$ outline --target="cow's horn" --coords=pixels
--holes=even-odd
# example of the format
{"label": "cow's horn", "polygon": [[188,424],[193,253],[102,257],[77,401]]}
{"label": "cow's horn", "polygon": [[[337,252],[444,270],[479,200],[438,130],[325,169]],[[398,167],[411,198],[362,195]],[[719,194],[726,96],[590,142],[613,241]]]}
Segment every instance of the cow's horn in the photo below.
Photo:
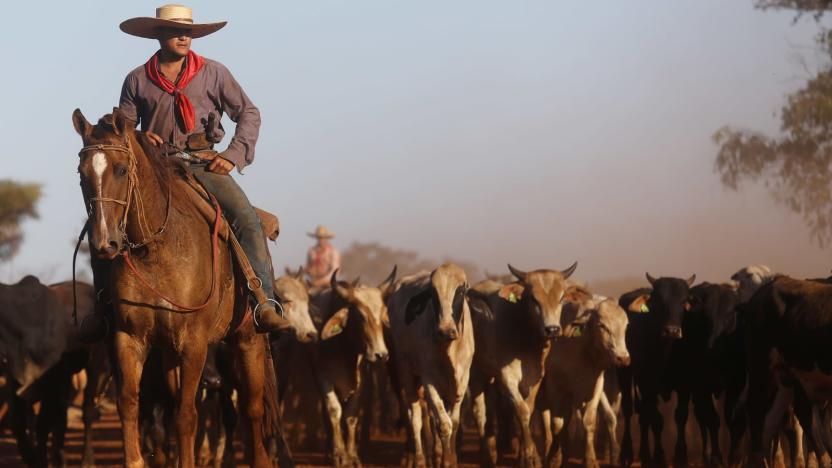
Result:
{"label": "cow's horn", "polygon": [[687,283],[689,287],[693,286],[694,283],[696,279],[696,274],[694,274],[686,280]]}
{"label": "cow's horn", "polygon": [[527,275],[527,273],[522,271],[515,268],[510,264],[508,264],[508,268],[511,273],[518,279],[522,281],[524,281]]}
{"label": "cow's horn", "polygon": [[649,272],[647,272],[646,275],[646,277],[649,283],[653,286],[655,285],[656,279],[649,274]]}
{"label": "cow's horn", "polygon": [[576,260],[570,267],[566,269],[561,271],[562,275],[563,275],[564,279],[568,279],[574,272],[577,267],[578,263]]}

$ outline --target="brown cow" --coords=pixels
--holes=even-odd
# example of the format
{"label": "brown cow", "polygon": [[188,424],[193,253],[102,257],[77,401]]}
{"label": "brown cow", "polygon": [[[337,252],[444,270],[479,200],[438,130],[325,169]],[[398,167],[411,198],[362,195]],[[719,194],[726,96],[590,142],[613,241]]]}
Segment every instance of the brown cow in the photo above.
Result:
{"label": "brown cow", "polygon": [[591,296],[581,287],[567,285],[566,281],[577,267],[577,262],[565,270],[538,270],[527,273],[508,266],[518,281],[501,286],[490,279],[475,286],[467,293],[473,304],[472,316],[477,345],[472,371],[470,388],[481,442],[482,465],[492,465],[497,462],[493,442],[486,437],[487,409],[485,390],[490,381],[495,381],[512,402],[521,430],[520,465],[526,467],[540,467],[541,461],[531,431],[530,424],[538,391],[544,375],[544,364],[553,340],[561,335],[561,312],[564,300],[577,301],[579,295]]}
{"label": "brown cow", "polygon": [[[569,420],[576,410],[579,414],[585,437],[585,466],[595,468],[599,466],[595,452],[595,428],[599,405],[605,398],[605,372],[613,366],[629,365],[630,359],[625,342],[625,334],[628,322],[626,313],[615,300],[606,299],[600,302],[590,301],[584,305],[584,310],[577,319],[566,327],[565,338],[555,341],[547,358],[543,400],[544,415],[550,412],[555,433],[553,443],[548,450],[547,461],[548,466],[560,466],[560,462],[568,459],[568,434]],[[616,435],[614,413],[612,419],[606,408],[608,402],[604,407],[608,433]],[[612,437],[611,459],[617,458],[616,438]]]}
{"label": "brown cow", "polygon": [[[356,443],[356,431],[361,387],[360,366],[363,360],[373,363],[388,360],[388,351],[384,338],[384,328],[390,324],[385,301],[395,279],[396,271],[395,266],[390,276],[377,287],[362,285],[356,281],[351,284],[337,280],[338,269],[332,274],[329,288],[312,297],[313,313],[324,323],[319,344],[315,346],[312,355],[314,370],[330,425],[332,463],[336,466],[360,466]],[[341,428],[342,422],[346,422],[347,431],[346,438],[342,435]]]}
{"label": "brown cow", "polygon": [[430,273],[424,272],[404,278],[398,283],[388,301],[391,314],[391,340],[394,350],[394,380],[399,385],[402,409],[407,411],[409,444],[404,460],[408,465],[425,466],[426,461],[421,439],[422,423],[422,409],[419,398],[422,392],[430,407],[441,444],[441,461],[443,466],[457,466],[457,457],[454,442],[459,426],[461,404],[468,385],[469,373],[474,351],[474,333],[466,296],[467,278],[463,269],[453,263],[445,263]]}

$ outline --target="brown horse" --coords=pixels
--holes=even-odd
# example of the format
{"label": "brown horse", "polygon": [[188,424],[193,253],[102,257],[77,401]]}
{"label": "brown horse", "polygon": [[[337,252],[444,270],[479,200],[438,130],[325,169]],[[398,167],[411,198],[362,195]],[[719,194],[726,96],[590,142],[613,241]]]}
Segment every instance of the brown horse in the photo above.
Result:
{"label": "brown horse", "polygon": [[274,426],[274,374],[266,371],[268,345],[263,335],[256,334],[251,320],[245,320],[247,303],[242,276],[236,272],[229,249],[212,245],[212,228],[193,200],[193,190],[188,187],[183,169],[163,157],[144,134],[136,131],[133,124],[117,109],[94,125],[90,124],[78,109],[73,114],[73,125],[83,140],[79,168],[82,189],[90,216],[90,238],[92,254],[112,261],[108,286],[115,311],[113,344],[118,388],[118,409],[122,425],[125,465],[129,467],[143,466],[140,448],[138,393],[143,366],[150,346],[158,347],[163,352],[163,370],[172,393],[177,396],[176,427],[180,467],[193,467],[197,419],[195,397],[206,358],[208,344],[225,339],[234,349],[239,382],[240,410],[248,437],[248,457],[253,467],[270,466],[263,435]]}

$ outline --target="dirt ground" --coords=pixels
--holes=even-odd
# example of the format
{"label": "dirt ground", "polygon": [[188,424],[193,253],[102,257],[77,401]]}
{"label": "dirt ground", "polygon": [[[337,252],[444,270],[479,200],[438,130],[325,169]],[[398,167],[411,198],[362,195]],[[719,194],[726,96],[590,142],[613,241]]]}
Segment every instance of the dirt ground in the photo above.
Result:
{"label": "dirt ground", "polygon": [[[120,427],[117,414],[111,412],[103,415],[94,427],[96,462],[97,467],[122,466],[123,462],[120,438]],[[365,467],[380,467],[399,466],[404,440],[403,435],[398,437],[390,436],[373,437],[362,458]],[[0,467],[25,467],[17,454],[14,438],[9,432],[4,432],[0,437]],[[68,466],[80,466],[82,443],[82,430],[72,424],[67,434],[66,452]],[[479,467],[476,435],[466,430],[460,467]],[[295,450],[293,454],[298,467],[311,467],[328,466],[324,451],[311,451]],[[500,460],[504,466],[515,466],[515,458]]]}

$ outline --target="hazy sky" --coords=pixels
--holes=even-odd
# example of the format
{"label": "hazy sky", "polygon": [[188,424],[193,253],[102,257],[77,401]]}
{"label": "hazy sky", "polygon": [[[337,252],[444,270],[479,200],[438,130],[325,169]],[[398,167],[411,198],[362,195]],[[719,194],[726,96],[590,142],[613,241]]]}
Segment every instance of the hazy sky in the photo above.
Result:
{"label": "hazy sky", "polygon": [[[194,40],[194,51],[225,63],[261,110],[263,122],[254,165],[237,178],[255,203],[280,215],[283,232],[272,252],[279,268],[300,263],[311,240],[304,235],[320,222],[337,232],[336,245],[346,247],[352,240],[375,240],[435,258],[449,255],[501,272],[508,260],[520,268],[563,267],[578,259],[578,276],[585,279],[651,274],[723,279],[745,264],[762,263],[798,276],[825,275],[830,269],[829,252],[812,245],[801,219],[775,204],[762,189],[751,187],[737,193],[724,190],[712,168],[716,148],[709,137],[724,123],[775,132],[784,95],[800,87],[818,66],[813,39],[818,27],[810,18],[793,23],[794,13],[754,11],[751,0],[529,1],[309,1],[238,2],[192,1],[197,21],[229,20],[229,26],[210,37]],[[78,106],[92,122],[116,105],[123,77],[157,50],[157,43],[121,34],[117,23],[131,16],[152,16],[159,1],[78,1],[41,3],[37,12],[24,1],[5,5],[0,48],[5,64],[0,93],[5,109],[0,118],[4,146],[0,177],[44,183],[39,220],[25,223],[26,243],[13,262],[0,267],[0,279],[35,273],[57,281],[69,276],[72,241],[85,216],[76,171],[80,140],[70,124],[71,111]]]}

